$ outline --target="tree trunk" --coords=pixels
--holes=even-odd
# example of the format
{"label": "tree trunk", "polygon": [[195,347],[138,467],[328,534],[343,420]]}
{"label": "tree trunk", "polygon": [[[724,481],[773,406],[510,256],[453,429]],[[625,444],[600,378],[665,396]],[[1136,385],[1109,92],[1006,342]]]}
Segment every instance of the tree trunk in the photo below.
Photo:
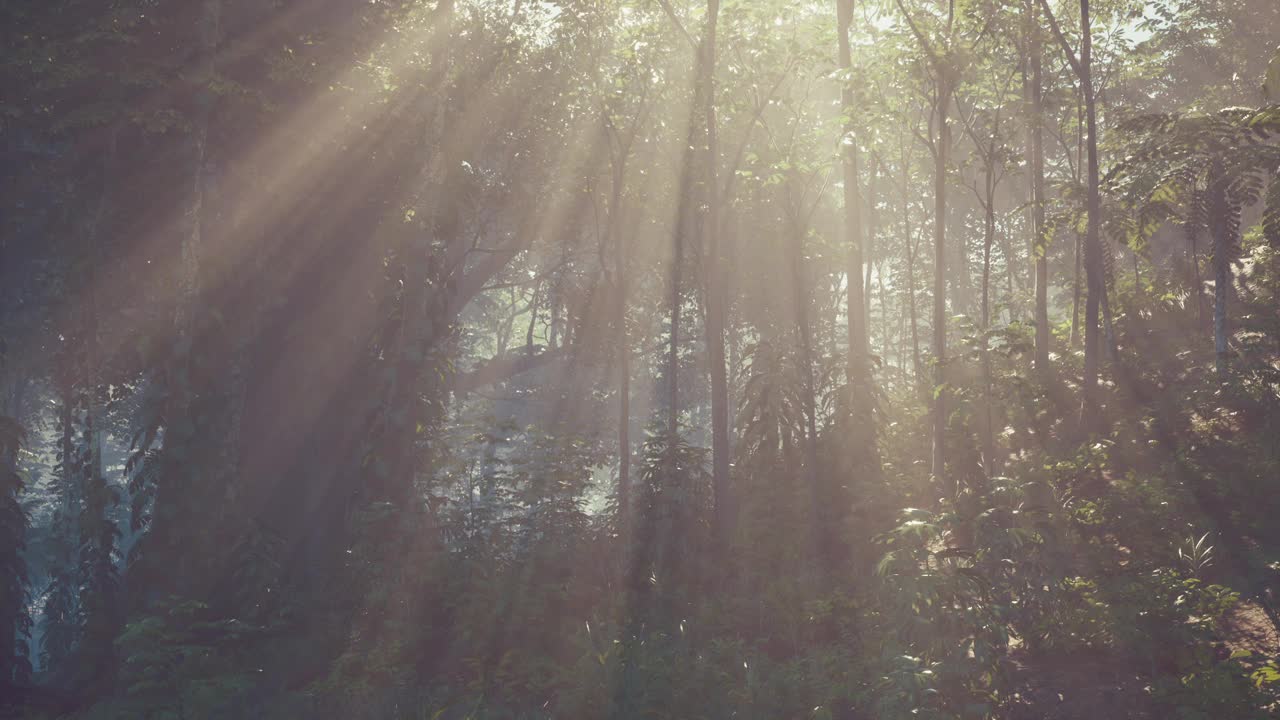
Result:
{"label": "tree trunk", "polygon": [[[854,125],[851,117],[854,101],[851,80],[844,77],[841,88],[841,107],[845,117],[841,146],[844,213],[844,228],[848,244],[847,266],[846,273],[848,344],[849,351],[847,377],[852,395],[851,412],[865,417],[870,412],[871,382],[867,313],[863,276],[863,235],[857,161],[857,149],[854,140]],[[853,5],[850,0],[836,0],[838,28],[838,61],[841,69],[847,74],[852,68],[849,34]],[[866,438],[856,438],[859,460],[869,458],[872,448]]]}
{"label": "tree trunk", "polygon": [[1082,255],[1081,251],[1082,243],[1082,236],[1076,231],[1075,236],[1073,259],[1073,277],[1072,292],[1073,296],[1071,328],[1070,333],[1070,343],[1072,348],[1078,347],[1080,342],[1079,324],[1079,315],[1081,295],[1081,285]]}
{"label": "tree trunk", "polygon": [[455,262],[460,263],[463,253],[457,252],[456,229],[450,212],[446,179],[450,163],[446,141],[449,109],[448,72],[453,2],[446,0],[438,6],[427,84],[434,92],[424,131],[423,149],[426,154],[422,193],[424,230],[406,224],[399,232],[409,234],[400,241],[405,265],[405,287],[396,352],[395,371],[384,402],[388,424],[386,443],[379,453],[386,459],[384,472],[375,477],[374,496],[399,506],[407,499],[414,482],[414,447],[421,417],[421,381],[433,346],[440,332],[438,307],[445,302],[440,291],[440,278],[433,271],[435,245],[446,246],[445,271],[450,272]]}
{"label": "tree trunk", "polygon": [[[941,482],[945,475],[945,439],[947,419],[946,367],[947,361],[946,338],[946,278],[947,274],[946,251],[946,173],[950,141],[948,118],[951,90],[949,81],[944,77],[939,77],[937,106],[938,136],[935,152],[934,185],[935,198],[934,241],[934,275],[933,348],[934,353],[932,458],[931,473]],[[955,484],[949,483],[945,486],[949,496],[954,496]]]}
{"label": "tree trunk", "polygon": [[[617,337],[617,357],[619,377],[618,400],[618,438],[619,469],[617,493],[618,503],[618,531],[625,558],[630,536],[631,488],[630,470],[631,462],[630,413],[631,355],[627,322],[627,314],[629,291],[629,268],[626,255],[627,247],[622,238],[621,202],[627,157],[615,158],[611,169],[612,178],[608,224],[608,232],[614,244],[616,281],[615,288],[614,324]],[[624,147],[623,152],[628,152],[630,147]]]}
{"label": "tree trunk", "polygon": [[1100,230],[1101,218],[1100,181],[1098,157],[1096,106],[1091,64],[1092,49],[1089,0],[1081,0],[1081,47],[1079,79],[1085,99],[1087,171],[1087,227],[1084,258],[1087,290],[1085,320],[1085,355],[1082,385],[1082,425],[1090,425],[1098,416],[1098,380],[1101,350],[1099,319],[1100,309],[1105,288]]}
{"label": "tree trunk", "polygon": [[1047,255],[1049,238],[1046,233],[1044,159],[1042,118],[1043,112],[1043,85],[1038,13],[1035,0],[1027,2],[1029,62],[1031,71],[1027,86],[1030,142],[1032,249],[1035,266],[1035,343],[1034,366],[1038,370],[1047,372],[1051,338],[1047,306],[1048,282]]}
{"label": "tree trunk", "polygon": [[730,525],[730,451],[728,393],[725,344],[726,300],[724,281],[724,263],[720,239],[720,194],[718,180],[718,157],[715,94],[716,42],[719,0],[708,0],[700,83],[703,92],[706,140],[704,191],[706,195],[706,208],[703,224],[704,243],[708,259],[707,284],[707,311],[705,329],[707,340],[710,377],[713,469],[712,479],[713,495],[712,536],[721,549],[727,545]]}
{"label": "tree trunk", "polygon": [[[1106,352],[1106,358],[1113,363],[1119,363],[1119,352],[1115,332],[1112,310],[1110,305],[1108,287],[1110,283],[1111,273],[1106,270],[1107,264],[1103,263],[1104,268],[1101,297],[1101,308],[1104,348]],[[1101,243],[1100,251],[1104,258],[1111,252],[1111,248],[1105,243]]]}
{"label": "tree trunk", "polygon": [[908,307],[911,342],[913,380],[918,386],[923,375],[918,326],[918,312],[916,300],[916,282],[915,265],[916,247],[910,220],[909,204],[904,194],[902,208],[907,257],[907,264],[906,273],[907,279]]}
{"label": "tree trunk", "polygon": [[[991,391],[992,381],[988,331],[990,327],[990,273],[991,251],[995,234],[995,217],[994,206],[995,198],[994,165],[995,160],[993,156],[988,156],[985,169],[986,175],[985,185],[983,259],[981,282],[981,304],[980,315],[982,336],[983,416],[980,429],[983,458],[983,468],[988,479],[996,473],[996,465],[994,445]],[[993,144],[991,150],[995,151],[995,131],[993,130]]]}
{"label": "tree trunk", "polygon": [[882,257],[877,266],[879,301],[881,312],[880,317],[882,336],[881,366],[887,369],[889,365],[889,359],[893,349],[889,318],[886,275],[886,260]]}
{"label": "tree trunk", "polygon": [[[684,236],[687,231],[687,208],[690,203],[687,197],[691,185],[689,181],[691,160],[689,153],[684,152],[684,166],[680,185],[681,197],[678,201],[682,208],[677,213],[677,225],[673,234],[671,262],[669,276],[668,299],[668,311],[670,323],[666,367],[667,414],[666,431],[672,448],[679,431],[679,331],[681,319],[682,287],[682,262],[684,251]],[[693,135],[691,131],[687,147],[692,145]]]}
{"label": "tree trunk", "polygon": [[[188,455],[197,438],[191,410],[197,394],[193,385],[192,345],[195,339],[201,292],[200,278],[204,247],[207,179],[211,172],[208,145],[210,123],[209,103],[200,99],[202,109],[195,117],[191,134],[190,193],[184,213],[184,229],[180,241],[180,266],[177,296],[174,300],[173,330],[175,351],[165,380],[166,390],[164,453],[148,537],[149,550],[146,571],[152,579],[161,580],[163,588],[156,588],[158,598],[169,592],[180,594],[190,591],[203,570],[192,566],[191,559],[201,555],[200,548],[187,542],[192,535],[201,536],[197,529],[189,527],[190,519],[182,508],[192,505],[193,493],[198,492],[201,478],[193,478]],[[221,26],[222,5],[220,0],[203,0],[199,21],[200,51],[194,82],[200,94],[209,93],[208,85],[213,77]],[[172,566],[161,567],[171,560]]]}
{"label": "tree trunk", "polygon": [[867,191],[866,206],[866,225],[864,234],[866,250],[865,257],[865,275],[863,289],[865,312],[864,326],[866,330],[868,357],[871,353],[871,339],[873,335],[871,319],[872,315],[872,285],[873,269],[876,265],[876,251],[875,238],[877,223],[877,215],[875,201],[876,180],[878,173],[878,168],[870,172]]}

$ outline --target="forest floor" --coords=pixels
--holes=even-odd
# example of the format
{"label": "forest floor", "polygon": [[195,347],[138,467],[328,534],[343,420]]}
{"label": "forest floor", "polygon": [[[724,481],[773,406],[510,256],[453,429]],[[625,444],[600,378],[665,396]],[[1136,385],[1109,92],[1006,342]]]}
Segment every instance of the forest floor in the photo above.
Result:
{"label": "forest floor", "polygon": [[1269,656],[1280,653],[1280,635],[1262,607],[1252,600],[1241,600],[1228,611],[1223,630],[1223,635],[1230,652],[1247,651],[1256,655]]}

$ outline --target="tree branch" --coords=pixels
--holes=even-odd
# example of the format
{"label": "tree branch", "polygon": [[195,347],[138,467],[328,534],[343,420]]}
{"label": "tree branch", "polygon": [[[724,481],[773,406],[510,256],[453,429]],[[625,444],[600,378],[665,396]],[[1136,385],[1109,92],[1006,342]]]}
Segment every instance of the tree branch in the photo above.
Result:
{"label": "tree branch", "polygon": [[469,271],[460,273],[449,299],[445,315],[450,318],[456,317],[475,296],[486,289],[486,285],[491,278],[499,272],[517,255],[526,248],[527,242],[513,241],[508,247],[488,253]]}
{"label": "tree branch", "polygon": [[485,386],[508,380],[519,375],[542,367],[567,356],[566,347],[540,352],[529,349],[510,352],[482,362],[470,371],[465,373],[460,373],[453,378],[452,389],[456,394],[465,394]]}
{"label": "tree branch", "polygon": [[793,63],[789,60],[785,68],[775,81],[766,97],[758,103],[746,128],[743,137],[734,154],[734,158],[728,169],[727,175],[721,194],[722,202],[728,203],[732,197],[731,193],[736,178],[736,174],[751,136],[754,129],[765,109],[775,96],[781,85],[788,75]]}
{"label": "tree branch", "polygon": [[924,35],[917,26],[901,0],[894,0],[897,6],[907,22],[913,34],[921,45],[929,59],[930,64],[936,68],[940,59],[934,51],[932,46]]}
{"label": "tree branch", "polygon": [[669,0],[658,0],[658,3],[666,14],[671,20],[677,29],[690,45],[690,46],[696,53],[699,49],[699,44],[686,29],[670,4]]}
{"label": "tree branch", "polygon": [[1073,71],[1079,78],[1083,79],[1083,71],[1081,65],[1058,23],[1047,1],[1048,0],[1038,0],[1043,10],[1050,25],[1052,31],[1061,46],[1068,61]]}

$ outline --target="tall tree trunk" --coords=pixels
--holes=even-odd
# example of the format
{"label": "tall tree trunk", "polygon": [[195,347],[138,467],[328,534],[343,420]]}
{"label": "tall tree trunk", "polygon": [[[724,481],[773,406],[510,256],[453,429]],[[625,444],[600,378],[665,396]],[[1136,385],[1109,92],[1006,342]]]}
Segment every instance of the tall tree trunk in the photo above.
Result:
{"label": "tall tree trunk", "polygon": [[433,250],[438,244],[446,247],[446,273],[457,260],[454,220],[448,206],[446,177],[450,164],[446,139],[449,117],[448,65],[454,0],[444,0],[437,6],[427,85],[434,91],[423,134],[423,149],[426,154],[421,200],[426,206],[422,213],[425,229],[406,224],[399,232],[408,234],[400,241],[405,265],[405,284],[395,358],[395,371],[384,402],[388,424],[386,443],[379,453],[385,460],[385,471],[374,478],[374,495],[398,506],[407,499],[414,481],[414,447],[421,416],[421,382],[434,342],[442,331],[438,309],[443,303],[439,286],[442,278],[433,273]]}
{"label": "tall tree trunk", "polygon": [[910,220],[909,204],[904,194],[902,208],[907,258],[906,278],[907,276],[908,309],[911,340],[911,356],[913,379],[917,385],[921,382],[922,374],[922,362],[919,338],[918,317],[918,311],[916,299],[916,278],[915,269],[916,247]]}
{"label": "tall tree trunk", "polygon": [[890,356],[893,351],[892,338],[890,330],[889,309],[886,276],[886,260],[882,257],[877,266],[877,271],[880,309],[881,309],[880,319],[882,335],[882,366],[888,369]]}
{"label": "tall tree trunk", "polygon": [[[869,346],[867,302],[863,277],[863,234],[855,137],[852,117],[854,102],[851,78],[845,77],[841,89],[841,105],[845,120],[840,145],[841,149],[844,211],[844,228],[848,244],[846,276],[848,340],[849,351],[847,377],[851,393],[851,409],[855,417],[868,418],[871,410],[872,384]],[[849,36],[853,6],[852,0],[836,0],[838,28],[838,63],[846,75],[852,71],[851,50]],[[854,439],[856,455],[859,461],[873,461],[874,433],[863,427]]]}
{"label": "tall tree trunk", "polygon": [[1092,79],[1092,45],[1089,0],[1080,0],[1081,52],[1077,59],[1046,0],[1037,0],[1045,17],[1078,79],[1084,101],[1087,163],[1086,185],[1087,189],[1087,228],[1084,250],[1084,266],[1087,290],[1085,320],[1085,357],[1082,381],[1082,401],[1079,425],[1085,431],[1098,424],[1098,379],[1101,357],[1099,313],[1105,302],[1106,288],[1100,232],[1101,217],[1100,182],[1097,149],[1097,127],[1095,91]]}
{"label": "tall tree trunk", "polygon": [[1030,144],[1032,250],[1035,266],[1035,342],[1034,365],[1038,370],[1047,371],[1051,340],[1047,306],[1048,283],[1047,255],[1049,239],[1046,226],[1043,133],[1043,85],[1039,19],[1035,0],[1028,0],[1026,8],[1029,17],[1027,32],[1030,72],[1027,85]]}
{"label": "tall tree trunk", "polygon": [[721,548],[727,546],[730,523],[730,451],[728,393],[725,341],[726,307],[727,299],[724,284],[724,263],[720,235],[721,204],[718,177],[718,151],[715,94],[716,43],[719,0],[708,0],[700,83],[703,95],[706,139],[704,191],[706,195],[706,208],[703,220],[704,245],[708,256],[706,332],[710,373],[713,473],[712,477],[713,497],[712,536]]}
{"label": "tall tree trunk", "polygon": [[[617,357],[619,377],[618,400],[618,435],[619,471],[617,487],[619,535],[625,553],[630,538],[631,504],[630,500],[631,482],[630,476],[631,456],[630,423],[631,409],[631,354],[627,324],[627,313],[629,293],[629,266],[627,260],[627,247],[622,238],[621,202],[627,156],[614,159],[611,169],[612,178],[608,225],[609,234],[614,244],[615,264],[615,290],[614,323],[617,336]],[[629,152],[629,143],[622,152]]]}
{"label": "tall tree trunk", "polygon": [[[938,135],[934,156],[934,271],[933,348],[934,353],[932,459],[931,472],[940,482],[945,476],[945,440],[947,417],[946,368],[947,362],[946,335],[946,287],[947,283],[946,242],[946,172],[951,139],[948,118],[952,87],[946,76],[939,72],[937,104]],[[947,492],[954,496],[954,484],[946,484]]]}
{"label": "tall tree trunk", "polygon": [[[668,312],[670,325],[667,351],[666,374],[667,407],[666,428],[669,442],[674,443],[679,431],[679,385],[678,381],[679,361],[679,331],[681,319],[682,287],[682,263],[684,251],[684,236],[687,229],[686,211],[682,209],[677,214],[677,226],[673,235],[668,294]],[[678,202],[686,206],[690,203],[684,198],[690,187],[688,180],[690,159],[686,152],[684,175],[680,184],[682,197]]]}
{"label": "tall tree trunk", "polygon": [[876,267],[876,249],[875,238],[878,218],[875,201],[876,182],[879,172],[878,161],[869,176],[866,201],[866,225],[864,234],[866,247],[865,260],[865,275],[863,287],[865,314],[864,327],[866,327],[868,354],[870,360],[871,348],[871,339],[873,335],[871,319],[872,313],[872,287],[873,267]]}
{"label": "tall tree trunk", "polygon": [[[1111,363],[1119,363],[1119,352],[1116,337],[1112,310],[1110,304],[1108,287],[1112,284],[1111,272],[1107,269],[1109,263],[1103,263],[1103,276],[1101,297],[1102,335],[1104,344],[1105,356]],[[1100,241],[1100,251],[1104,258],[1108,257],[1112,251],[1108,244]]]}
{"label": "tall tree trunk", "polygon": [[[1079,316],[1084,290],[1083,278],[1085,257],[1085,235],[1080,232],[1077,224],[1073,232],[1074,237],[1073,300],[1072,350],[1081,346],[1081,325]],[[1081,185],[1081,175],[1084,171],[1085,160],[1085,116],[1082,90],[1078,86],[1075,93],[1076,97],[1077,131],[1074,168],[1072,181],[1077,185]]]}
{"label": "tall tree trunk", "polygon": [[844,214],[845,232],[849,242],[846,257],[846,290],[847,298],[846,315],[849,353],[847,374],[850,382],[861,382],[864,377],[864,366],[868,350],[864,289],[863,285],[862,228],[858,182],[857,151],[851,135],[846,135],[842,142],[842,164],[844,179]]}
{"label": "tall tree trunk", "polygon": [[1079,61],[1079,78],[1085,99],[1087,171],[1087,227],[1084,258],[1087,289],[1085,321],[1085,356],[1082,389],[1082,422],[1097,417],[1098,397],[1098,380],[1101,350],[1099,316],[1105,286],[1100,231],[1101,220],[1100,179],[1098,153],[1095,91],[1092,80],[1092,48],[1089,0],[1081,0],[1081,53]]}
{"label": "tall tree trunk", "polygon": [[187,456],[197,439],[191,416],[196,393],[193,383],[193,363],[190,350],[195,339],[202,287],[200,279],[204,248],[207,183],[211,168],[208,146],[210,123],[209,103],[204,98],[214,75],[222,18],[222,0],[203,0],[199,20],[200,49],[194,81],[201,109],[194,119],[191,133],[190,188],[180,243],[180,264],[177,296],[174,300],[173,330],[175,351],[165,380],[166,390],[164,453],[148,537],[149,550],[143,557],[149,579],[161,580],[163,585],[156,597],[170,592],[182,594],[190,591],[201,572],[190,563],[193,557],[203,557],[198,546],[191,546],[187,541],[190,536],[201,536],[189,523],[191,519],[183,508],[192,504],[193,493],[200,491],[201,478],[195,477]]}
{"label": "tall tree trunk", "polygon": [[[673,236],[671,261],[668,282],[668,313],[670,326],[668,336],[666,367],[666,432],[673,442],[679,431],[679,384],[678,380],[679,360],[680,327],[682,312],[682,263],[684,252],[684,236],[686,228],[678,226]],[[688,183],[680,183],[683,188],[688,189]]]}
{"label": "tall tree trunk", "polygon": [[1070,344],[1073,349],[1080,345],[1079,321],[1079,315],[1081,295],[1082,249],[1083,237],[1076,231],[1074,238],[1072,296],[1073,294],[1071,327],[1070,334]]}
{"label": "tall tree trunk", "polygon": [[[983,261],[981,281],[981,304],[980,315],[982,335],[983,415],[980,429],[983,458],[983,468],[988,479],[997,472],[994,446],[991,390],[992,380],[990,351],[989,347],[991,251],[995,234],[995,204],[994,155],[988,155],[985,167],[985,183]],[[994,154],[996,137],[994,128],[991,149]]]}

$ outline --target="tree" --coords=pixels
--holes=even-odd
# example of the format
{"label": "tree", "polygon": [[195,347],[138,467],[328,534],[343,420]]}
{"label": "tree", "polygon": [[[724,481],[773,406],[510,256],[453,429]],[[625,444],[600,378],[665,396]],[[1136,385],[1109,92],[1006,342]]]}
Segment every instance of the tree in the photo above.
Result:
{"label": "tree", "polygon": [[[961,106],[957,107],[958,113],[975,148],[982,167],[982,187],[970,185],[983,211],[983,232],[980,315],[979,322],[983,384],[982,419],[979,430],[982,448],[983,469],[989,478],[994,475],[998,466],[993,435],[990,344],[991,322],[991,256],[996,233],[996,192],[1004,174],[1006,148],[1003,143],[1001,121],[1008,81],[997,76],[990,100],[992,106],[982,109],[983,118],[979,119],[979,108],[973,108],[967,118]],[[1042,351],[1045,347],[1041,337],[1041,327],[1047,332],[1047,315],[1043,323],[1037,319],[1036,338],[1036,362],[1043,370]],[[1037,258],[1037,317],[1042,307],[1040,272],[1045,259],[1041,252]],[[1043,224],[1043,212],[1033,227],[1040,228]],[[1037,185],[1033,170],[1032,188]],[[1047,360],[1047,351],[1043,359]]]}
{"label": "tree", "polygon": [[[937,50],[917,26],[901,0],[894,0],[925,55],[925,63],[932,81],[930,136],[927,140],[934,160],[934,303],[932,317],[934,377],[933,387],[932,474],[941,482],[946,476],[947,383],[946,378],[947,355],[946,346],[947,311],[946,306],[947,264],[946,252],[947,174],[951,141],[949,122],[950,108],[959,79],[954,55],[955,3],[948,3],[945,23],[940,38],[941,48]],[[954,495],[954,484],[948,484],[948,495]]]}
{"label": "tree", "polygon": [[853,454],[868,467],[876,464],[874,420],[870,420],[874,404],[874,387],[869,339],[869,279],[863,283],[863,234],[857,158],[857,140],[854,123],[855,106],[853,87],[854,80],[849,35],[854,6],[853,0],[837,0],[837,28],[838,64],[843,75],[841,85],[841,113],[844,120],[839,144],[841,161],[844,212],[843,220],[848,246],[846,278],[848,341],[847,378],[850,394],[850,410],[853,414]]}
{"label": "tree", "polygon": [[1269,182],[1264,229],[1272,240],[1276,237],[1278,196],[1275,178],[1280,170],[1280,147],[1274,140],[1280,133],[1280,107],[1273,105],[1254,110],[1231,109],[1212,114],[1171,114],[1144,116],[1129,121],[1121,128],[1135,138],[1135,150],[1108,175],[1107,183],[1117,188],[1137,218],[1119,224],[1118,233],[1131,246],[1146,239],[1168,219],[1177,218],[1189,234],[1207,233],[1211,237],[1214,274],[1213,341],[1217,374],[1225,380],[1230,366],[1230,315],[1228,307],[1234,284],[1232,266],[1238,256],[1242,210],[1262,200],[1264,182]]}
{"label": "tree", "polygon": [[1087,163],[1086,178],[1086,229],[1084,261],[1087,288],[1085,320],[1085,358],[1082,382],[1081,426],[1096,423],[1098,416],[1098,378],[1102,345],[1099,330],[1099,311],[1105,302],[1106,288],[1104,276],[1104,249],[1101,236],[1101,204],[1097,113],[1092,61],[1092,32],[1089,0],[1080,0],[1081,36],[1079,58],[1073,51],[1046,0],[1038,0],[1050,26],[1079,82],[1084,101]]}
{"label": "tree", "polygon": [[707,275],[706,284],[706,327],[711,396],[713,512],[713,538],[723,546],[727,544],[731,521],[729,409],[728,383],[725,352],[725,321],[727,297],[724,279],[725,260],[720,228],[722,215],[721,186],[718,177],[719,160],[716,103],[716,45],[720,0],[708,0],[699,63],[701,76],[698,80],[701,90],[705,120],[705,147],[703,191],[706,195],[702,244],[706,252]]}
{"label": "tree", "polygon": [[628,329],[628,305],[630,285],[629,244],[624,236],[624,190],[627,177],[627,169],[634,144],[651,108],[648,98],[648,85],[645,84],[638,115],[624,132],[620,132],[614,122],[614,111],[607,107],[602,110],[605,131],[609,136],[609,191],[607,233],[613,245],[614,263],[612,282],[615,294],[613,323],[616,334],[619,382],[618,387],[618,504],[619,534],[625,548],[630,529],[631,511],[631,401],[632,351]]}
{"label": "tree", "polygon": [[1023,78],[1028,120],[1028,168],[1031,175],[1030,187],[1032,242],[1033,256],[1035,260],[1035,302],[1034,319],[1036,331],[1036,366],[1041,369],[1048,369],[1050,338],[1048,310],[1048,236],[1045,213],[1046,194],[1045,185],[1043,126],[1044,119],[1043,96],[1043,75],[1038,6],[1036,0],[1027,0],[1023,10],[1026,20],[1024,26],[1028,72],[1024,70]]}

